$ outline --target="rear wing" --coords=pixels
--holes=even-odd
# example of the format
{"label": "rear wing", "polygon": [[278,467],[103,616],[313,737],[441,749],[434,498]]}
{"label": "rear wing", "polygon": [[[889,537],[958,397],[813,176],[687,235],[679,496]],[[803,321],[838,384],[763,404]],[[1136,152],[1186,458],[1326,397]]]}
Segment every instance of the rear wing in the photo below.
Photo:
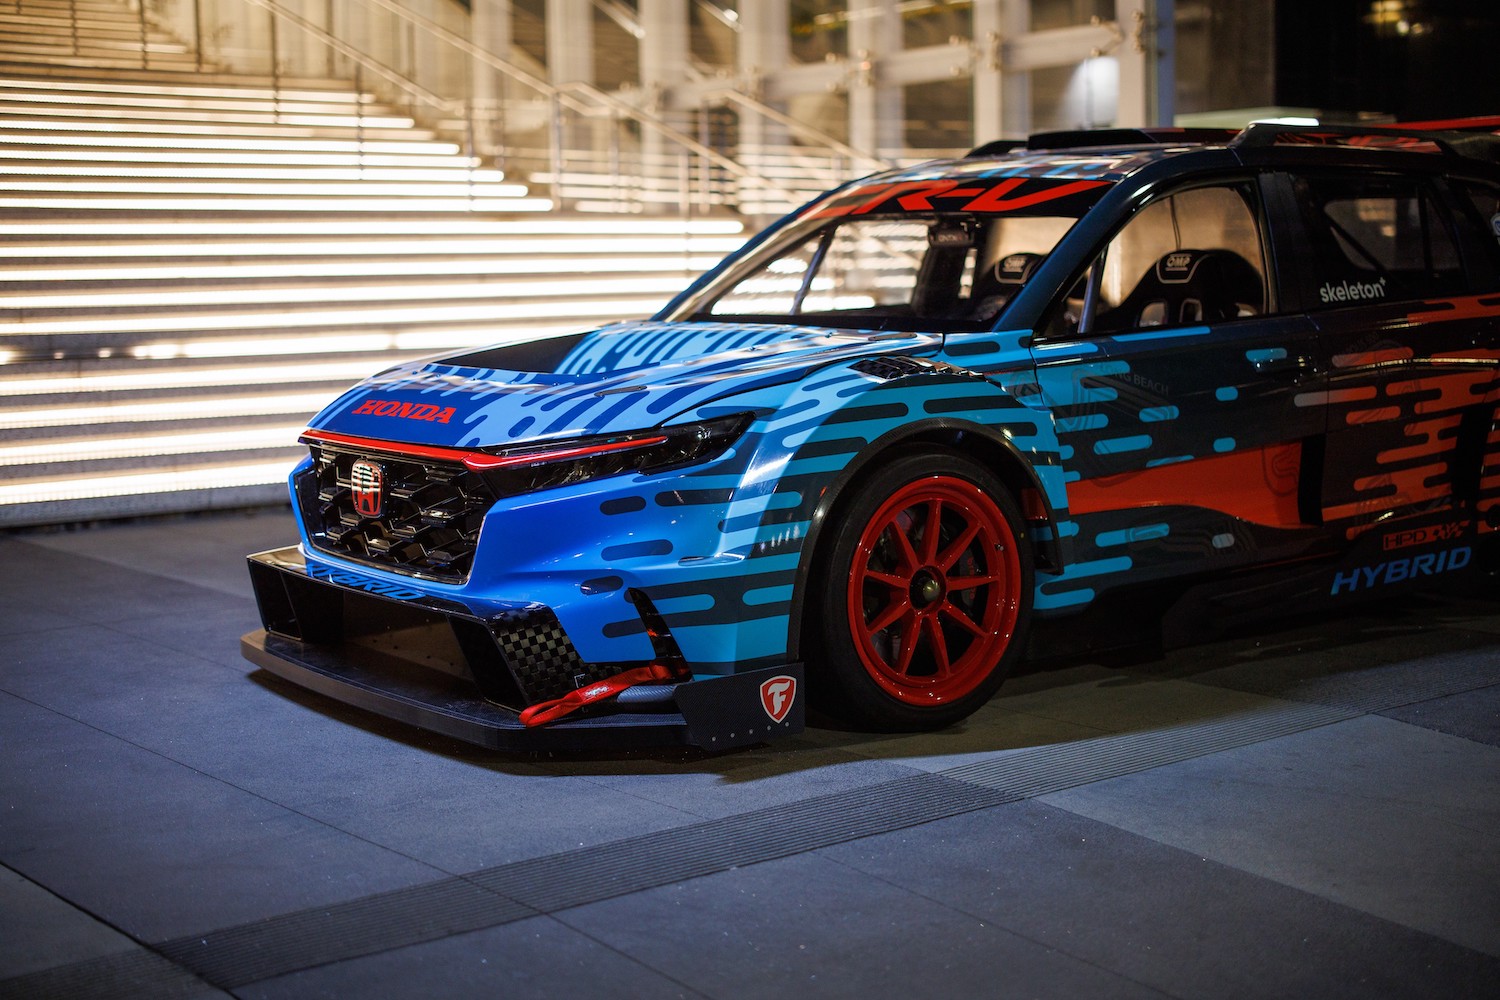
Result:
{"label": "rear wing", "polygon": [[1254,122],[1242,130],[1211,128],[1106,128],[1036,133],[1025,140],[997,140],[976,147],[966,155],[971,158],[992,157],[1020,151],[1025,152],[1126,147],[1189,145],[1222,145],[1244,149],[1278,146],[1316,146],[1353,148],[1475,158],[1500,163],[1500,115],[1469,118],[1367,125],[1324,124],[1310,125],[1272,122]]}

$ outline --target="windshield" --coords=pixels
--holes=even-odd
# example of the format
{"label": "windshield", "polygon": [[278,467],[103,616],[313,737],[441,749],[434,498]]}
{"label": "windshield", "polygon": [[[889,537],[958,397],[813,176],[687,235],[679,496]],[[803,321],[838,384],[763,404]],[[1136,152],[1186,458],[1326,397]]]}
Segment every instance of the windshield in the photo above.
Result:
{"label": "windshield", "polygon": [[[860,188],[814,207],[755,252],[746,256],[673,312],[671,319],[785,323],[842,328],[895,330],[988,329],[1083,212],[1097,200],[1097,184],[1085,182],[1049,186],[1008,203],[993,193],[1002,187],[1015,188],[1024,182],[1011,179],[993,187],[959,189],[961,203],[1003,206],[1001,211],[943,211],[937,194],[910,191],[910,185],[886,185],[896,191],[882,198],[883,188]],[[1055,190],[1061,197],[1044,197]]]}

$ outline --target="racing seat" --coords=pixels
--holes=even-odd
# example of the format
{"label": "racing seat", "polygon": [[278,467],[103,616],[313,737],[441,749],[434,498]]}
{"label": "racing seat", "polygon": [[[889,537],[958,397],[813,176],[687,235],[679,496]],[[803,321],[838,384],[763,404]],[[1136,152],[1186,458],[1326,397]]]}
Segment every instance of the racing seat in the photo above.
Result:
{"label": "racing seat", "polygon": [[973,304],[968,317],[975,321],[988,321],[997,315],[1032,275],[1045,258],[1045,254],[1029,253],[1013,253],[997,259],[992,266],[976,278],[969,301]]}
{"label": "racing seat", "polygon": [[1095,328],[1097,332],[1111,332],[1148,327],[1210,323],[1261,313],[1264,308],[1264,286],[1260,275],[1248,261],[1234,251],[1182,249],[1164,255],[1142,277],[1130,294],[1116,307],[1102,314]]}

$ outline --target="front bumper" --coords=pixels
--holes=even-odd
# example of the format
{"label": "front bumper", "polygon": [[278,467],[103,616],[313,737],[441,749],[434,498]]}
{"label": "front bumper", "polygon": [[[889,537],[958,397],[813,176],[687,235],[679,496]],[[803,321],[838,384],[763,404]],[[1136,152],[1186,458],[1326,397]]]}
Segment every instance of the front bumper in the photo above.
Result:
{"label": "front bumper", "polygon": [[629,689],[613,700],[559,722],[529,729],[518,720],[520,709],[639,664],[589,664],[581,661],[548,609],[537,606],[476,610],[361,574],[311,570],[295,546],[249,556],[249,569],[265,629],[242,637],[242,654],[251,662],[277,676],[334,699],[410,725],[498,750],[585,750],[684,745],[718,752],[801,732],[804,718],[803,673],[801,664]]}

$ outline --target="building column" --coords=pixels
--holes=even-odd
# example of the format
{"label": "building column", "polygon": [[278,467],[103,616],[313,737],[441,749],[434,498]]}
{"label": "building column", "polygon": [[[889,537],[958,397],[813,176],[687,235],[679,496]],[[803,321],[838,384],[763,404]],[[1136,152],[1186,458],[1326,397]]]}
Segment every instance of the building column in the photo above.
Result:
{"label": "building column", "polygon": [[900,87],[881,82],[881,60],[899,53],[903,47],[902,24],[893,4],[886,0],[849,0],[849,55],[852,73],[849,85],[850,145],[863,152],[882,158],[898,156],[905,146],[903,96]]}
{"label": "building column", "polygon": [[[546,62],[549,82],[556,86],[572,83],[592,84],[594,80],[593,10],[590,0],[546,0],[545,13]],[[566,150],[575,151],[588,144],[587,126],[572,120],[561,102],[553,101],[548,141],[550,162],[548,171],[553,177],[553,197],[561,198],[561,178],[566,166]]]}
{"label": "building column", "polygon": [[546,60],[549,79],[554,85],[572,82],[593,83],[593,53],[592,8],[590,0],[546,0],[545,15]]}
{"label": "building column", "polygon": [[[753,3],[741,4],[744,8],[739,15],[738,60],[746,93],[751,97],[785,113],[785,102],[766,102],[763,81],[774,77],[786,68],[790,59],[789,0],[757,0]],[[763,150],[787,146],[789,139],[786,128],[749,110],[740,110],[739,115],[739,161],[755,170]]]}
{"label": "building column", "polygon": [[1030,27],[1029,0],[974,0],[972,29],[977,61],[973,74],[975,143],[979,144],[1003,137],[1021,137],[1030,131],[1030,83],[1028,73],[1006,71],[1004,57],[1005,45],[1028,32]]}
{"label": "building column", "polygon": [[[640,83],[646,96],[648,110],[676,129],[690,131],[689,109],[673,107],[673,90],[687,81],[690,49],[688,0],[640,0],[639,11],[642,33],[639,49]],[[676,144],[669,142],[657,131],[648,128],[643,130],[642,141],[644,162],[647,172],[664,178],[677,176],[678,168],[675,160],[681,154]]]}
{"label": "building column", "polygon": [[1119,67],[1119,101],[1116,123],[1121,126],[1172,125],[1174,112],[1174,92],[1173,52],[1175,32],[1173,0],[1116,0],[1116,19],[1124,36],[1117,52]]}
{"label": "building column", "polygon": [[[475,137],[475,153],[484,157],[503,156],[505,144],[505,99],[509,91],[508,78],[498,70],[476,57],[471,64],[471,98]],[[472,42],[482,50],[503,59],[509,60],[512,41],[511,6],[507,0],[471,0]]]}

